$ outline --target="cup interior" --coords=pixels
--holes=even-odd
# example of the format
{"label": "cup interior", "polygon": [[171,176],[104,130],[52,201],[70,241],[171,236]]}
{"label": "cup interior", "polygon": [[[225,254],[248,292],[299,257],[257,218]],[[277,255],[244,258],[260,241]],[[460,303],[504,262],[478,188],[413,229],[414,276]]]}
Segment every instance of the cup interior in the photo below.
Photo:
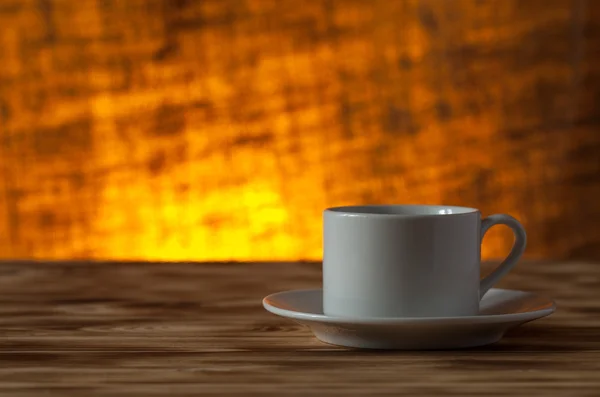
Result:
{"label": "cup interior", "polygon": [[457,215],[458,214],[467,214],[479,211],[474,208],[456,206],[438,205],[359,205],[357,206],[344,206],[329,208],[326,211],[341,213],[352,215],[380,215],[403,216]]}

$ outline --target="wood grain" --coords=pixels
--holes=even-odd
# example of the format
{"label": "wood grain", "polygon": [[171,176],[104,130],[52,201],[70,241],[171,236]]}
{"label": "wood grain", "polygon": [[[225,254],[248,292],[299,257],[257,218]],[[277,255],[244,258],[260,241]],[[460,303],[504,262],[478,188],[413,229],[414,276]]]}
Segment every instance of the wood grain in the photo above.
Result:
{"label": "wood grain", "polygon": [[[530,232],[529,257],[600,259],[600,208],[597,204],[600,190],[600,0],[302,0],[302,6],[291,0],[1,0],[0,11],[0,258],[80,258],[170,260],[264,260],[321,259],[321,209],[335,205],[365,203],[406,203],[457,204],[481,208],[483,213],[507,212],[522,220]],[[482,252],[485,258],[504,257],[513,241],[509,232],[492,231]]]}
{"label": "wood grain", "polygon": [[557,299],[558,309],[553,316],[517,328],[496,345],[470,350],[430,352],[380,352],[352,350],[325,345],[314,339],[308,329],[266,312],[260,304],[266,294],[289,289],[318,287],[320,283],[320,265],[316,263],[227,264],[75,263],[57,263],[6,262],[0,264],[0,396],[54,396],[273,395],[386,395],[403,396],[426,395],[478,396],[483,395],[596,396],[600,388],[600,266],[595,263],[573,262],[524,262],[502,282],[501,286],[538,292]]}

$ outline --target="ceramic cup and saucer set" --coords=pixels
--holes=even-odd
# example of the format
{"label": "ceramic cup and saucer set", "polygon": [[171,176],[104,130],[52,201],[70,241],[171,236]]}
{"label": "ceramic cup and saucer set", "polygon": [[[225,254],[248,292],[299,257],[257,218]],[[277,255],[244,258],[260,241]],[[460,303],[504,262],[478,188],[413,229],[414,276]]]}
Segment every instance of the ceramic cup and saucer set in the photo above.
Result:
{"label": "ceramic cup and saucer set", "polygon": [[[486,345],[499,341],[508,329],[554,313],[555,305],[552,300],[530,292],[492,288],[520,259],[526,247],[526,233],[521,224],[513,217],[503,214],[492,215],[483,219],[477,209],[453,206],[417,205],[371,205],[328,208],[324,212],[323,289],[289,291],[272,294],[263,299],[263,305],[268,311],[308,326],[319,340],[330,344],[358,348],[383,349],[454,349]],[[509,256],[489,275],[480,280],[480,255],[482,238],[491,227],[502,224],[511,228],[516,238]]]}

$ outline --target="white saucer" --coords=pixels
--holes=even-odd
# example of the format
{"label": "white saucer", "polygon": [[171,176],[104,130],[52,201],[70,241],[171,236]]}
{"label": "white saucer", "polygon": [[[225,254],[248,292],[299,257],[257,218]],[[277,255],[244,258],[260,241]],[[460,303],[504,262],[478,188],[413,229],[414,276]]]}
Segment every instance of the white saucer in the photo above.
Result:
{"label": "white saucer", "polygon": [[527,322],[547,316],[553,313],[556,307],[552,300],[535,294],[521,291],[501,289],[491,289],[483,298],[480,304],[480,314],[476,316],[425,318],[384,318],[356,319],[335,317],[324,315],[322,309],[322,289],[313,289],[282,292],[270,295],[263,299],[263,305],[268,311],[310,327],[315,336],[324,343],[356,348],[421,350],[428,349],[454,349],[480,346],[494,343],[501,339],[507,330]]}

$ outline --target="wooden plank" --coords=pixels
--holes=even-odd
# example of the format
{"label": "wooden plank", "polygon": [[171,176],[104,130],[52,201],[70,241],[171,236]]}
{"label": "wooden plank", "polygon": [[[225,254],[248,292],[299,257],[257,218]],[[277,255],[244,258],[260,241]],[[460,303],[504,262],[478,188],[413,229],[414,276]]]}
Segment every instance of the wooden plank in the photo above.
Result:
{"label": "wooden plank", "polygon": [[593,396],[600,390],[600,295],[600,266],[596,263],[574,262],[524,262],[500,283],[502,287],[535,291],[555,298],[559,308],[554,315],[515,329],[496,345],[469,350],[430,352],[383,352],[346,349],[323,344],[314,339],[308,329],[266,312],[260,304],[266,294],[288,289],[313,288],[320,286],[320,265],[315,263],[228,264],[142,263],[56,263],[0,262],[0,394],[4,396],[35,396],[39,395],[86,396],[128,395],[135,396],[190,395],[305,395],[313,392],[322,395],[462,395]]}
{"label": "wooden plank", "polygon": [[[332,205],[387,202],[459,204],[481,208],[484,214],[507,211],[522,220],[530,232],[529,257],[600,259],[600,206],[600,106],[600,2],[589,0],[455,0],[344,1],[332,0],[281,1],[263,0],[189,1],[3,0],[0,11],[0,257],[183,260],[261,260],[320,259],[322,209]],[[509,232],[492,231],[482,252],[486,259],[504,256],[513,241]]]}

